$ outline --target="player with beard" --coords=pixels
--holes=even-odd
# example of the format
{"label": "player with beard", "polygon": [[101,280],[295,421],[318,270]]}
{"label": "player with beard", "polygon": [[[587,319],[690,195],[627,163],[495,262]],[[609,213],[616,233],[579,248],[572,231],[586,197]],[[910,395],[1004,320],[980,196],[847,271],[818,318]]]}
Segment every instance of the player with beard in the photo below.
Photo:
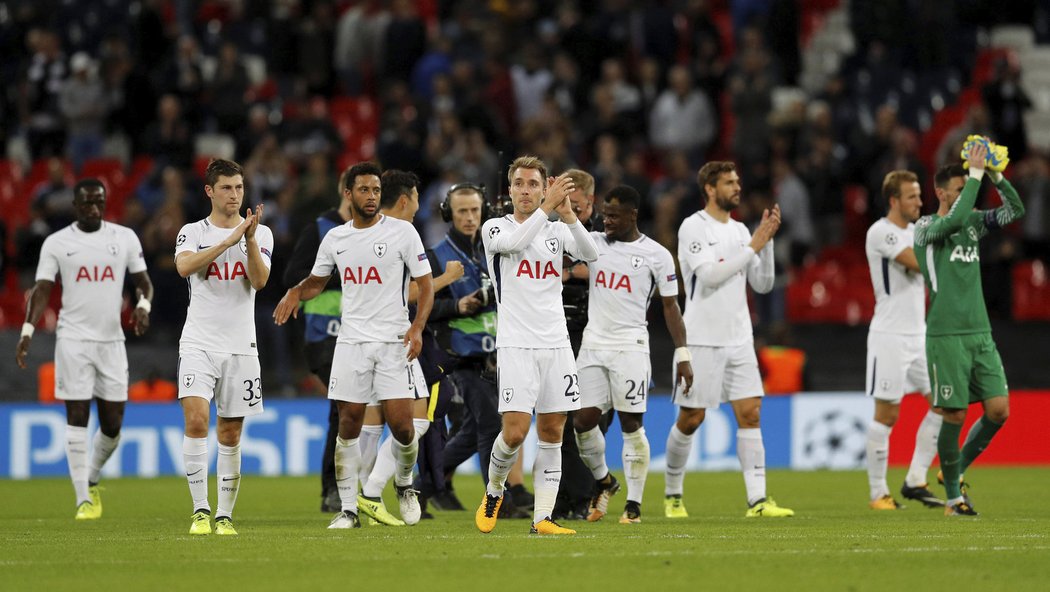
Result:
{"label": "player with beard", "polygon": [[[714,161],[703,165],[698,174],[698,183],[707,200],[705,208],[684,220],[679,231],[679,260],[683,276],[687,302],[683,318],[686,326],[688,350],[695,372],[693,388],[689,390],[675,389],[674,401],[681,409],[668,437],[665,491],[665,516],[682,519],[688,515],[682,502],[684,473],[694,434],[704,419],[706,410],[727,401],[731,404],[738,427],[736,444],[746,489],[748,508],[745,517],[793,517],[794,511],[779,506],[766,494],[765,453],[760,426],[761,402],[764,392],[753,342],[753,330],[747,302],[746,284],[758,293],[769,293],[774,283],[773,237],[782,223],[779,205],[764,211],[753,237],[745,225],[731,218],[731,212],[740,205],[741,189],[740,179],[732,162]],[[675,363],[683,359],[676,352]]]}

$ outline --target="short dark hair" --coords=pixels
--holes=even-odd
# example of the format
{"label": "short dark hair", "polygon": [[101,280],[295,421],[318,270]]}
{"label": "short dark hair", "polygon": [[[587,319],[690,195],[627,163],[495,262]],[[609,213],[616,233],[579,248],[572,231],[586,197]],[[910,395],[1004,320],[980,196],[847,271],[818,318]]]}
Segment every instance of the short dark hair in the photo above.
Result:
{"label": "short dark hair", "polygon": [[702,194],[707,195],[703,187],[707,186],[715,187],[721,174],[732,172],[736,170],[735,163],[728,161],[712,161],[703,165],[698,172],[697,177],[697,182],[700,188]]}
{"label": "short dark hair", "polygon": [[214,187],[220,176],[232,177],[237,175],[241,175],[243,180],[243,168],[237,163],[231,160],[223,159],[214,159],[209,162],[205,172],[205,185]]}
{"label": "short dark hair", "polygon": [[937,171],[934,179],[936,187],[943,189],[947,188],[948,184],[952,178],[959,177],[964,177],[968,176],[967,170],[959,163],[942,165]]}
{"label": "short dark hair", "polygon": [[905,183],[918,182],[918,176],[913,172],[905,170],[894,170],[885,175],[881,191],[884,204],[888,209],[890,197],[895,197],[900,198],[902,194],[902,185]]}
{"label": "short dark hair", "polygon": [[381,177],[381,189],[380,208],[390,208],[396,205],[399,198],[403,195],[410,195],[413,188],[418,188],[420,182],[416,174],[411,172],[402,171],[394,169],[390,169],[383,173]]}
{"label": "short dark hair", "polygon": [[620,204],[637,210],[641,202],[640,194],[633,187],[626,185],[620,185],[611,189],[604,198],[604,202],[608,203],[614,200]]}
{"label": "short dark hair", "polygon": [[101,189],[104,195],[106,194],[106,188],[102,181],[96,178],[87,178],[79,181],[74,185],[73,190],[74,199],[75,199],[82,194],[80,193],[85,191],[89,188],[97,188]]}
{"label": "short dark hair", "polygon": [[383,173],[380,167],[376,163],[366,161],[355,164],[347,169],[344,174],[344,180],[345,184],[344,188],[352,190],[358,176],[372,175],[381,178]]}

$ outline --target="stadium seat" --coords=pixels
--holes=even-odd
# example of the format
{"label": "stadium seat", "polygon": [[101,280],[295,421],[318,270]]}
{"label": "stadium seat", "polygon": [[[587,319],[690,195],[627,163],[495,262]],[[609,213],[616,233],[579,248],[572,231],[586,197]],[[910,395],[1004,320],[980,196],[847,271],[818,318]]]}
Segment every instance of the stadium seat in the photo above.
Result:
{"label": "stadium seat", "polygon": [[226,134],[211,133],[197,134],[194,143],[194,152],[197,157],[204,157],[228,159],[233,159],[236,148],[236,142],[232,137]]}
{"label": "stadium seat", "polygon": [[1035,35],[1034,31],[1030,25],[1005,25],[994,27],[991,32],[990,39],[991,47],[1008,48],[1021,52],[1033,47],[1035,43]]}
{"label": "stadium seat", "polygon": [[1050,320],[1050,286],[1048,282],[1046,266],[1039,260],[1022,261],[1014,265],[1012,272],[1013,285],[1012,294],[1013,298],[1012,307],[1013,320]]}

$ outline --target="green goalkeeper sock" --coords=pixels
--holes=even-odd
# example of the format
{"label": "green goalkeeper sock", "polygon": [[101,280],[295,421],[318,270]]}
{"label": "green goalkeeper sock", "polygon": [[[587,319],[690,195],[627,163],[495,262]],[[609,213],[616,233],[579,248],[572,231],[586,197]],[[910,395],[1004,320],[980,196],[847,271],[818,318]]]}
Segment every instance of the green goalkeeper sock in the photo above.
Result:
{"label": "green goalkeeper sock", "polygon": [[959,481],[960,473],[960,450],[959,441],[962,425],[943,421],[939,435],[937,445],[947,498],[949,500],[962,497]]}
{"label": "green goalkeeper sock", "polygon": [[994,436],[1003,425],[992,421],[986,416],[982,416],[973,425],[968,433],[961,452],[961,462],[960,473],[964,473],[972,463],[986,448]]}

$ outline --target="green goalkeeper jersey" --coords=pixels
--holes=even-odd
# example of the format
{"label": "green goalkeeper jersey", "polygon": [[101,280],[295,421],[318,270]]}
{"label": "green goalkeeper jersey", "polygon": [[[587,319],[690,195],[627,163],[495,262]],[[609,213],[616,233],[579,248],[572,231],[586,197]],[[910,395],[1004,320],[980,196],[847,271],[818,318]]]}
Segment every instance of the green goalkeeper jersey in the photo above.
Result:
{"label": "green goalkeeper jersey", "polygon": [[920,218],[916,225],[914,244],[916,257],[930,293],[930,305],[927,317],[927,336],[967,334],[991,331],[983,295],[980,268],[979,240],[991,230],[1005,226],[1024,215],[1024,207],[1015,189],[1006,179],[1000,178],[996,185],[1003,199],[1003,206],[992,210],[973,210],[981,181],[969,177],[959,197],[945,216],[931,215]]}

